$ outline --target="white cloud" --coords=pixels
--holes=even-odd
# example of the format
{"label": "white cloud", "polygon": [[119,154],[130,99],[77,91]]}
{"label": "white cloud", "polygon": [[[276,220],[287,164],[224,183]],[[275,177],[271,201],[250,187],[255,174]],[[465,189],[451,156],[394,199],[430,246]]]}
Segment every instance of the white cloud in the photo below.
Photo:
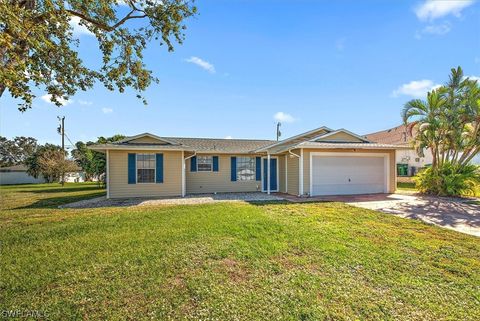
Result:
{"label": "white cloud", "polygon": [[420,20],[425,21],[429,20],[431,21],[438,18],[444,17],[448,15],[453,15],[460,18],[462,10],[474,3],[474,0],[427,0],[417,6],[414,10],[416,15]]}
{"label": "white cloud", "polygon": [[295,118],[291,115],[287,113],[282,112],[278,112],[273,115],[274,120],[275,120],[279,122],[290,123],[295,121]]}
{"label": "white cloud", "polygon": [[206,61],[205,61],[198,57],[193,56],[184,60],[187,62],[192,63],[206,70],[211,73],[216,73],[214,65]]}
{"label": "white cloud", "polygon": [[94,34],[84,25],[80,25],[80,18],[76,16],[74,16],[70,18],[70,20],[69,24],[72,26],[73,30],[73,35],[78,37],[82,35],[94,36]]}
{"label": "white cloud", "polygon": [[435,35],[440,36],[446,34],[451,31],[451,27],[450,23],[446,22],[447,23],[437,24],[433,24],[425,26],[421,31],[417,31],[415,34],[415,38],[420,39],[421,39],[423,35]]}
{"label": "white cloud", "polygon": [[392,95],[395,97],[402,95],[410,96],[416,98],[425,98],[428,92],[439,87],[439,84],[434,84],[434,82],[430,80],[420,80],[416,81],[412,81],[406,84],[401,85],[400,87],[393,91]]}
{"label": "white cloud", "polygon": [[94,102],[83,100],[78,100],[78,103],[81,105],[92,105],[93,103]]}
{"label": "white cloud", "polygon": [[113,109],[112,108],[108,108],[104,107],[103,109],[102,107],[102,111],[104,114],[108,114],[113,112]]}
{"label": "white cloud", "polygon": [[480,76],[466,76],[463,78],[469,78],[471,80],[475,80],[480,83]]}
{"label": "white cloud", "polygon": [[[64,98],[61,97],[57,98],[57,99],[59,103],[60,101],[61,105],[65,106],[70,104],[73,103],[73,100],[70,99],[66,100]],[[40,97],[43,101],[44,101],[50,104],[54,104],[55,103],[51,101],[52,95],[48,94],[46,94]]]}
{"label": "white cloud", "polygon": [[229,135],[224,138],[225,139],[232,139],[232,136]]}

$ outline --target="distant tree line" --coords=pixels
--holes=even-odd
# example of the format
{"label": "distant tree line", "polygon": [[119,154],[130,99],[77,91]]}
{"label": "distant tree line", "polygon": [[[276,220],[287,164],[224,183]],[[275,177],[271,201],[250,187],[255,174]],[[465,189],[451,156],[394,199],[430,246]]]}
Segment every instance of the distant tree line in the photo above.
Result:
{"label": "distant tree line", "polygon": [[71,153],[72,159],[68,159],[68,152],[64,152],[60,146],[47,143],[43,145],[38,144],[37,138],[20,136],[9,139],[0,135],[0,167],[4,167],[23,164],[27,167],[28,174],[36,178],[41,176],[48,182],[52,182],[60,180],[63,173],[77,171],[79,166],[85,174],[85,179],[88,181],[105,173],[106,169],[106,161],[105,154],[91,150],[87,147],[96,144],[104,144],[114,142],[126,137],[123,135],[115,135],[111,137],[100,137],[94,142],[91,141],[85,142],[80,141],[75,144],[75,148]]}

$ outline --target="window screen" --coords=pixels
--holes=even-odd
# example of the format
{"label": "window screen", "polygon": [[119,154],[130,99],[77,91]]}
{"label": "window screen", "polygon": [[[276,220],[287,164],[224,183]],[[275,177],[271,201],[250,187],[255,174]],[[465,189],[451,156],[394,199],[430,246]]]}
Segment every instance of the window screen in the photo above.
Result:
{"label": "window screen", "polygon": [[207,172],[212,171],[213,157],[211,156],[197,156],[197,171],[200,172]]}
{"label": "window screen", "polygon": [[244,181],[255,180],[255,170],[256,166],[255,157],[237,157],[237,180],[240,181]]}
{"label": "window screen", "polygon": [[137,183],[155,183],[155,171],[156,163],[155,154],[137,154]]}

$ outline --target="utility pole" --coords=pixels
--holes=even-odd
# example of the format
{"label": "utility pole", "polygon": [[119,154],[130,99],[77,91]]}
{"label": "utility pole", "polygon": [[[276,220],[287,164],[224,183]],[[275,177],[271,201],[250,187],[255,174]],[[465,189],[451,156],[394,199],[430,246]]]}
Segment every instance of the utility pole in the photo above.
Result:
{"label": "utility pole", "polygon": [[279,121],[276,126],[276,139],[278,142],[281,135],[280,128],[281,124]]}
{"label": "utility pole", "polygon": [[[61,123],[60,126],[59,131],[61,135],[61,140],[63,155],[64,155],[63,157],[65,158],[65,151],[64,136],[65,138],[64,124],[65,116],[59,117],[60,116],[56,117],[59,119]],[[64,187],[64,184],[65,174],[62,170],[62,174],[61,181],[62,187]]]}

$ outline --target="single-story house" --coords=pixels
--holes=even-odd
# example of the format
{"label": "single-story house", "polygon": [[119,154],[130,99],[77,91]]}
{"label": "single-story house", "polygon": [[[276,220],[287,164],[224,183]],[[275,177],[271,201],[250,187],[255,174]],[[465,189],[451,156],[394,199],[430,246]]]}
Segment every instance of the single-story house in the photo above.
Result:
{"label": "single-story house", "polygon": [[335,130],[325,127],[321,127],[280,141],[263,140],[162,137],[147,133],[136,135],[114,143],[94,145],[90,149],[105,153],[107,164],[107,198],[180,196],[197,193],[248,192],[260,191],[268,193],[279,192],[300,196],[382,193],[393,193],[396,188],[396,145],[373,143],[365,138],[344,129]]}
{"label": "single-story house", "polygon": [[32,176],[27,173],[27,168],[24,164],[12,165],[14,166],[2,167],[0,169],[0,185],[7,185],[26,184],[41,183],[45,183],[46,181],[41,175],[37,178]]}
{"label": "single-story house", "polygon": [[[423,155],[419,155],[412,146],[411,142],[412,138],[410,134],[408,133],[405,125],[402,125],[385,130],[365,135],[365,138],[372,142],[395,145],[403,148],[398,150],[396,154],[397,172],[397,177],[413,177],[418,171],[420,169],[431,164],[433,160],[433,155],[429,149],[424,149]],[[415,131],[411,134],[415,135]]]}

